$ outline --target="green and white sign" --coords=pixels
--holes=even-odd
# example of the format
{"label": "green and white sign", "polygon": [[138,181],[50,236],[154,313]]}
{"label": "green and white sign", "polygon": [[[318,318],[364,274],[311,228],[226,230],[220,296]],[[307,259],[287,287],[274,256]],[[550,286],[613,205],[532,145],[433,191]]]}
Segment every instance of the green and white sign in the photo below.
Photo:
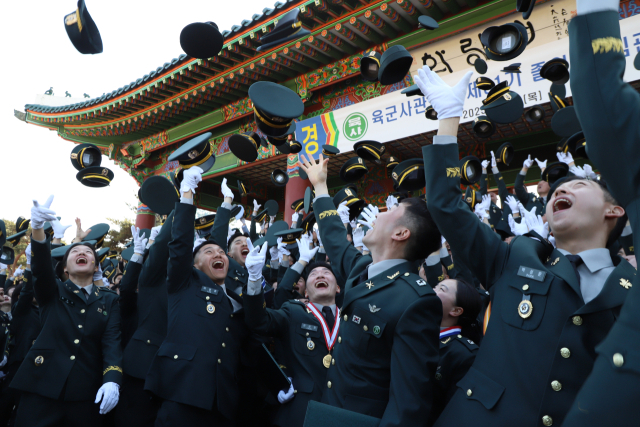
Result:
{"label": "green and white sign", "polygon": [[348,140],[352,141],[356,141],[363,137],[366,133],[368,128],[368,122],[366,117],[363,113],[356,112],[348,115],[343,124],[343,134]]}

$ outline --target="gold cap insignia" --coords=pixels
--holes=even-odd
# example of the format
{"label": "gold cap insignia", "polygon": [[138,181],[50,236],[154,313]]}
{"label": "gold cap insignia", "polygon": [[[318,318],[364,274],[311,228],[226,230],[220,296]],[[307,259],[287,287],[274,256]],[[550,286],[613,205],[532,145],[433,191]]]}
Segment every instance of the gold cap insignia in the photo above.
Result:
{"label": "gold cap insignia", "polygon": [[198,154],[197,150],[192,150],[188,153],[188,157],[191,159],[192,159],[196,158]]}
{"label": "gold cap insignia", "polygon": [[384,152],[385,150],[385,146],[383,146],[380,148],[380,152]]}
{"label": "gold cap insignia", "polygon": [[72,153],[70,157],[74,160],[77,159],[77,153]]}
{"label": "gold cap insignia", "polygon": [[504,98],[506,101],[510,101],[512,98],[510,94],[506,93],[504,96]]}
{"label": "gold cap insignia", "polygon": [[199,220],[201,224],[205,224],[206,223],[206,219],[203,217],[199,219]]}
{"label": "gold cap insignia", "polygon": [[361,164],[363,163],[361,158],[358,158],[358,163]]}
{"label": "gold cap insignia", "polygon": [[108,174],[108,169],[103,169],[101,173],[103,176],[107,176]]}
{"label": "gold cap insignia", "polygon": [[397,173],[393,172],[392,174],[392,178],[395,180],[399,179],[398,178],[398,177]]}
{"label": "gold cap insignia", "polygon": [[353,197],[353,195],[352,191],[348,188],[344,190],[346,191],[345,192],[347,196]]}

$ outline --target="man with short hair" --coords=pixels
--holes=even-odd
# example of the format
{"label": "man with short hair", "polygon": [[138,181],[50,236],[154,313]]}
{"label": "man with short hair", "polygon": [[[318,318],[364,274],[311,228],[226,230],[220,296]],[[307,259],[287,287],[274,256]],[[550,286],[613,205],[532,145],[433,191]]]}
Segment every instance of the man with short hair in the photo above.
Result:
{"label": "man with short hair", "polygon": [[301,168],[306,172],[315,189],[316,198],[313,202],[322,242],[335,272],[346,279],[340,332],[334,350],[323,394],[323,403],[380,418],[380,427],[424,425],[429,416],[433,395],[433,382],[439,356],[438,345],[442,306],[431,286],[418,275],[417,260],[425,258],[441,246],[441,236],[424,202],[417,198],[405,199],[396,208],[378,215],[373,228],[363,237],[363,242],[370,251],[370,255],[363,255],[347,241],[345,225],[328,194],[327,175],[328,160],[320,154],[318,165],[300,155]]}
{"label": "man with short hair", "polygon": [[[527,210],[531,211],[535,206],[537,211],[540,215],[544,215],[547,198],[550,188],[550,184],[542,178],[538,183],[536,189],[538,196],[527,191],[524,182],[528,171],[534,162],[529,155],[528,158],[524,161],[522,170],[517,174],[514,186],[515,192],[518,199]],[[536,158],[535,161],[543,173],[546,167],[547,160],[541,161]]]}
{"label": "man with short hair", "polygon": [[[264,260],[256,247],[247,258],[247,267],[250,273],[255,270],[255,280],[249,280],[247,293],[243,297],[246,314],[245,319],[250,329],[266,337],[274,336],[284,355],[280,363],[285,366],[284,371],[291,379],[292,385],[290,389],[281,391],[277,397],[281,405],[272,424],[282,427],[303,426],[307,405],[310,400],[320,401],[324,387],[333,349],[336,343],[340,325],[339,310],[336,305],[336,293],[340,291],[331,266],[323,261],[309,264],[306,271],[309,303],[292,300],[285,302],[279,310],[265,309],[262,287],[262,267]],[[300,250],[300,259],[296,265],[306,265],[313,257],[319,248],[309,249],[309,241],[304,237],[297,243]]]}
{"label": "man with short hair", "polygon": [[242,301],[239,296],[224,286],[229,264],[225,250],[213,240],[206,240],[193,248],[194,224],[196,208],[193,204],[193,194],[201,179],[202,169],[195,166],[185,170],[180,190],[181,200],[176,204],[172,228],[172,239],[169,244],[169,260],[167,271],[168,304],[169,308],[167,334],[154,359],[147,375],[145,388],[163,399],[155,425],[159,427],[182,425],[196,426],[234,426],[240,398],[236,379],[239,370],[242,348],[248,335],[242,312]]}
{"label": "man with short hair", "polygon": [[612,259],[606,246],[619,236],[626,220],[624,211],[599,182],[569,177],[549,195],[546,216],[556,240],[557,249],[537,233],[514,238],[510,244],[503,242],[487,227],[481,224],[460,200],[459,175],[450,172],[459,170],[459,157],[456,137],[471,71],[453,89],[427,67],[423,67],[415,81],[439,114],[439,129],[432,145],[423,147],[428,205],[438,226],[442,230],[454,253],[484,285],[491,294],[491,315],[481,347],[473,365],[458,385],[458,389],[438,420],[435,426],[470,425],[560,425],[579,389],[593,367],[595,348],[609,332],[629,291],[621,284],[635,276],[635,269],[618,257]]}

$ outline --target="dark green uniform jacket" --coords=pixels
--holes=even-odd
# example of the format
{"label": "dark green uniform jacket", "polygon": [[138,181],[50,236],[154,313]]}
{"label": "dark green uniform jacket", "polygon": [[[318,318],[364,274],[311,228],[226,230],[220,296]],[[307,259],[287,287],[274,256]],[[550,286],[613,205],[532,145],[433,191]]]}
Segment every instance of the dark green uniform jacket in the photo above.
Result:
{"label": "dark green uniform jacket", "polygon": [[[155,355],[166,335],[167,327],[167,313],[168,309],[167,294],[167,284],[166,279],[169,254],[168,244],[171,239],[171,231],[173,219],[173,211],[167,218],[150,249],[146,260],[138,277],[138,294],[137,301],[138,323],[136,331],[124,351],[124,372],[128,375],[141,379],[145,378]],[[123,282],[129,273],[125,272]]]}
{"label": "dark green uniform jacket", "polygon": [[12,309],[12,319],[10,328],[11,342],[9,350],[8,366],[21,363],[24,359],[39,334],[41,327],[39,313],[39,308],[33,304],[33,300],[34,296],[32,274],[31,270],[26,270],[24,274],[23,283],[24,283],[17,302]]}
{"label": "dark green uniform jacket", "polygon": [[438,349],[439,327],[442,315],[442,304],[431,287],[417,275],[417,262],[404,262],[370,279],[360,281],[360,276],[372,262],[371,255],[364,256],[346,240],[346,232],[331,198],[322,196],[313,201],[322,241],[333,268],[343,277],[347,277],[339,337],[333,353],[335,363],[330,366],[323,394],[323,403],[383,419],[380,427],[424,425],[430,414],[433,397],[433,380],[439,357]]}
{"label": "dark green uniform jacket", "polygon": [[439,364],[435,376],[435,386],[434,399],[431,420],[436,420],[457,389],[457,384],[464,376],[472,365],[479,348],[475,342],[463,336],[458,334],[440,340],[440,346],[439,350],[440,354]]}
{"label": "dark green uniform jacket", "polygon": [[[230,215],[231,211],[228,209],[221,207],[216,211],[216,215],[212,231],[212,237],[221,248],[226,252],[228,252],[227,241],[227,236],[229,228]],[[240,265],[240,264],[229,256],[229,268],[227,277],[225,281],[226,288],[240,294],[247,284],[248,277],[248,273],[245,267]]]}
{"label": "dark green uniform jacket", "polygon": [[278,286],[275,292],[273,303],[275,309],[279,309],[286,301],[304,298],[298,291],[293,288],[300,278],[301,274],[292,268],[287,268],[282,280],[278,282]]}
{"label": "dark green uniform jacket", "polygon": [[94,285],[87,301],[76,285],[70,279],[63,283],[56,278],[52,266],[49,242],[42,243],[32,240],[32,270],[35,296],[39,304],[42,329],[11,384],[13,388],[41,395],[48,398],[69,401],[91,401],[103,383],[112,382],[120,384],[122,379],[122,350],[120,346],[120,318],[118,296],[115,292]]}
{"label": "dark green uniform jacket", "polygon": [[130,261],[125,268],[120,284],[120,299],[119,299],[121,318],[121,329],[122,333],[121,340],[121,345],[124,350],[137,329],[138,319],[137,301],[138,297],[137,291],[138,279],[142,268],[142,264]]}
{"label": "dark green uniform jacket", "polygon": [[[640,171],[638,160],[640,155],[640,97],[635,89],[622,81],[625,65],[625,58],[619,25],[619,15],[615,10],[578,16],[572,19],[569,26],[570,42],[570,58],[574,71],[571,76],[571,86],[574,98],[574,104],[586,138],[589,156],[601,172],[615,198],[626,209],[633,231],[634,243],[639,243],[640,223],[639,181]],[[637,275],[626,286],[632,285],[618,321],[607,337],[597,349],[598,356],[592,372],[577,397],[563,425],[568,426],[623,426],[637,425],[640,418],[640,312],[640,282]],[[632,61],[636,49],[630,49]]]}
{"label": "dark green uniform jacket", "polygon": [[[244,321],[243,309],[235,313],[223,289],[202,272],[193,267],[193,241],[196,206],[177,202],[172,227],[172,239],[169,244],[169,259],[167,271],[168,304],[169,308],[167,334],[154,359],[147,375],[145,388],[163,399],[210,410],[215,407],[227,418],[234,421],[240,397],[236,379],[240,366],[240,353],[249,333]],[[242,304],[242,299],[227,288],[228,295]]]}
{"label": "dark green uniform jacket", "polygon": [[[506,185],[502,176],[500,173],[495,173],[494,177],[497,183],[498,189],[498,194],[501,200],[502,206],[509,210],[509,213],[511,213],[506,202],[506,199],[509,195]],[[495,228],[501,220],[504,220],[503,210],[492,201],[489,211],[489,222],[493,229]],[[483,173],[480,180],[480,194],[484,195],[488,194],[488,177],[486,173]]]}
{"label": "dark green uniform jacket", "polygon": [[[617,266],[607,279],[600,294],[586,305],[583,300],[576,274],[567,258],[549,244],[524,236],[515,237],[508,245],[468,210],[460,197],[459,178],[455,176],[459,157],[457,144],[437,145],[423,147],[428,205],[431,214],[457,257],[477,276],[491,294],[492,311],[485,336],[473,366],[458,384],[458,389],[438,420],[436,426],[495,425],[542,426],[549,418],[559,425],[591,369],[596,356],[595,348],[605,337],[613,325],[629,291],[620,285],[621,278],[631,279],[636,271],[629,263],[618,258],[613,261]],[[533,308],[521,316],[522,301],[528,299]]]}
{"label": "dark green uniform jacket", "polygon": [[516,175],[515,185],[514,186],[517,198],[522,203],[526,210],[532,211],[530,210],[534,207],[536,207],[536,215],[544,215],[546,207],[545,200],[541,197],[539,197],[534,194],[528,192],[524,184],[525,176],[520,173]]}
{"label": "dark green uniform jacket", "polygon": [[[275,337],[277,343],[283,350],[283,355],[279,362],[283,367],[285,374],[292,378],[292,383],[296,392],[295,397],[290,401],[280,406],[272,424],[283,427],[303,426],[308,402],[311,400],[320,401],[325,383],[328,370],[323,366],[323,357],[329,354],[324,339],[321,324],[307,308],[304,303],[293,301],[285,302],[279,310],[272,310],[265,308],[264,297],[262,293],[258,295],[244,295],[245,318],[248,326],[253,331],[265,337]],[[308,345],[309,340],[313,345]]]}

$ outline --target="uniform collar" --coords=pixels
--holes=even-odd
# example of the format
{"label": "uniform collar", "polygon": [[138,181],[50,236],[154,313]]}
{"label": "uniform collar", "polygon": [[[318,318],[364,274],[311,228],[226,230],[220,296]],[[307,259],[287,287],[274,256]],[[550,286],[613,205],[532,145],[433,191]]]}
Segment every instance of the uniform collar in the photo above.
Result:
{"label": "uniform collar", "polygon": [[[594,248],[596,249],[587,250],[579,253],[576,255],[580,256],[584,263],[591,273],[594,273],[604,268],[610,267],[614,267],[609,250],[605,248]],[[562,249],[557,250],[564,255],[570,255],[571,253],[567,251]]]}
{"label": "uniform collar", "polygon": [[78,289],[82,290],[83,288],[86,289],[87,293],[87,294],[91,295],[93,288],[93,284],[90,284],[84,287],[82,287],[74,283],[74,284]]}
{"label": "uniform collar", "polygon": [[[324,306],[320,304],[311,302],[318,310],[318,311],[322,313],[322,310]],[[336,312],[336,304],[333,304],[328,306],[331,310],[334,316],[335,316]]]}
{"label": "uniform collar", "polygon": [[368,267],[368,278],[370,279],[395,266],[403,263],[408,261],[401,259],[390,259],[384,260],[379,262],[370,264]]}

